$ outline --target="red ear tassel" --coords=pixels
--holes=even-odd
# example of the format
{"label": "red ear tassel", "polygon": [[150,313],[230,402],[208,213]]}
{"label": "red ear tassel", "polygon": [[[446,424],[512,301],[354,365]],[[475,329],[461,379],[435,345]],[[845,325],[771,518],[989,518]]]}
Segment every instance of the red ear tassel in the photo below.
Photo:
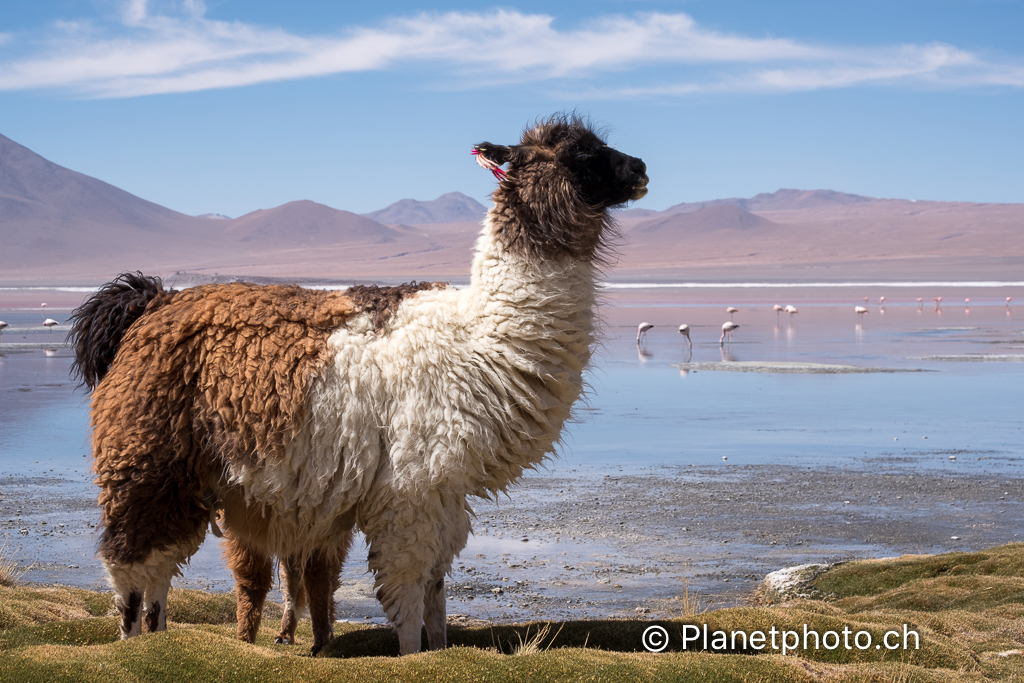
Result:
{"label": "red ear tassel", "polygon": [[500,181],[504,179],[506,173],[498,164],[482,155],[478,149],[474,148],[471,152],[472,155],[477,155],[477,164],[486,169],[491,171],[494,176]]}

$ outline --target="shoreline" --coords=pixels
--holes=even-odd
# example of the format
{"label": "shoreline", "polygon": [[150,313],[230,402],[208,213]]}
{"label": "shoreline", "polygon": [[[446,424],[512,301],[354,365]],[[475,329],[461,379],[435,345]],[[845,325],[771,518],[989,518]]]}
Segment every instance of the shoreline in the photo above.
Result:
{"label": "shoreline", "polygon": [[[526,477],[505,499],[472,502],[476,515],[474,533],[447,581],[449,615],[505,623],[521,620],[676,615],[685,594],[715,608],[745,604],[767,573],[796,565],[919,554],[977,550],[1024,539],[1024,482],[981,471],[985,453],[960,453],[955,464],[946,453],[923,451],[866,459],[859,468],[816,468],[769,464],[728,464],[650,467],[641,472],[598,467],[586,472],[568,471],[556,461],[550,473]],[[4,506],[16,505],[21,514],[0,521],[0,531],[5,531],[58,540],[77,558],[43,564],[24,575],[26,581],[107,590],[100,563],[89,550],[95,541],[93,492],[79,480],[76,494],[17,497],[20,485],[55,491],[62,479],[23,481],[9,478],[3,489]],[[382,623],[384,617],[373,595],[372,579],[365,571],[365,551],[357,539],[350,554],[336,598],[338,619]],[[214,537],[210,536],[175,586],[219,593],[234,589]],[[915,467],[920,459],[932,461],[933,469]]]}

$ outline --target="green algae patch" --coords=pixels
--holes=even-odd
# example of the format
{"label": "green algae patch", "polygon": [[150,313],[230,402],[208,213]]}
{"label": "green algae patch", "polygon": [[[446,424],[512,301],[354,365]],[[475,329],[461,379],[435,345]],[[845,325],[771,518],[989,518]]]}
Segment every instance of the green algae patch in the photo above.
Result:
{"label": "green algae patch", "polygon": [[[921,682],[1024,680],[1024,544],[1013,544],[978,552],[896,558],[847,563],[796,574],[807,587],[773,603],[721,609],[674,619],[598,619],[545,623],[448,626],[449,649],[398,658],[398,641],[391,628],[355,623],[336,623],[336,638],[315,657],[308,656],[312,636],[308,620],[300,622],[295,646],[273,644],[279,607],[270,605],[254,645],[236,640],[233,596],[192,591],[173,591],[168,603],[169,630],[120,641],[109,594],[58,587],[17,587],[0,589],[0,680],[73,682],[108,681],[390,681],[839,681]],[[654,627],[665,631],[664,649],[654,654],[644,647],[645,634]]]}

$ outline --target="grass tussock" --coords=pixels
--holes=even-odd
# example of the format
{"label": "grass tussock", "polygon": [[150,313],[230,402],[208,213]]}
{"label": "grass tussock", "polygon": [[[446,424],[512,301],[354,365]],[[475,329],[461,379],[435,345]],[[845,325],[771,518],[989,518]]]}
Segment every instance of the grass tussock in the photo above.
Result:
{"label": "grass tussock", "polygon": [[[312,637],[308,621],[300,622],[295,647],[273,644],[279,608],[269,610],[254,646],[235,641],[234,597],[193,591],[173,591],[168,605],[169,631],[120,642],[109,595],[62,587],[0,587],[0,680],[39,681],[279,681],[283,680],[542,681],[587,680],[612,681],[875,681],[887,683],[1024,680],[1024,545],[1014,544],[980,552],[850,563],[832,568],[814,579],[814,594],[830,596],[822,600],[804,599],[778,604],[703,611],[696,602],[677,618],[658,620],[580,620],[563,623],[449,627],[449,650],[398,658],[398,637],[388,628],[338,623],[335,640],[315,658],[306,657]],[[662,653],[647,653],[641,645],[644,632],[655,625],[668,633],[668,644]],[[840,639],[844,631],[865,647],[826,647],[809,634],[833,633]],[[772,632],[789,646],[785,655],[767,645],[757,648],[750,634]],[[916,647],[877,648],[896,632],[901,637],[912,630]]]}
{"label": "grass tussock", "polygon": [[26,568],[20,568],[13,557],[13,552],[9,550],[6,543],[0,547],[0,587],[12,587],[18,584],[23,575],[29,570]]}

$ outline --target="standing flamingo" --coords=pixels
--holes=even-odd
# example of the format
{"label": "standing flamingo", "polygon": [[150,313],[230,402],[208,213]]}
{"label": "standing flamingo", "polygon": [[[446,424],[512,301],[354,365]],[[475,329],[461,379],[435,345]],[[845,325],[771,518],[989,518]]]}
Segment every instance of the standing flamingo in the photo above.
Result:
{"label": "standing flamingo", "polygon": [[860,317],[862,320],[863,315],[869,312],[869,311],[870,310],[863,306],[856,306],[855,311]]}
{"label": "standing flamingo", "polygon": [[688,324],[681,324],[678,329],[680,334],[684,336],[687,340],[689,346],[692,350],[692,341],[690,337],[690,330]]}
{"label": "standing flamingo", "polygon": [[730,319],[732,319],[732,316],[739,310],[736,308],[731,306],[726,309],[726,312],[730,315]]}
{"label": "standing flamingo", "polygon": [[886,300],[886,297],[884,296],[880,296],[879,301],[879,306],[882,307],[883,307]]}
{"label": "standing flamingo", "polygon": [[791,305],[787,305],[784,310],[792,316],[794,314],[798,313],[799,311],[796,306]]}
{"label": "standing flamingo", "polygon": [[648,330],[654,327],[654,325],[650,323],[646,322],[639,323],[636,341],[637,345],[641,343],[641,338],[646,339],[646,334]]}
{"label": "standing flamingo", "polygon": [[773,310],[777,313],[777,319],[778,321],[779,314],[784,310],[782,305],[776,304],[773,306]]}
{"label": "standing flamingo", "polygon": [[42,324],[44,326],[48,328],[51,333],[53,327],[59,324],[57,321],[50,318],[46,318]]}
{"label": "standing flamingo", "polygon": [[2,333],[3,329],[9,326],[8,323],[4,322],[5,321],[0,320],[0,342],[2,342]]}
{"label": "standing flamingo", "polygon": [[732,321],[728,321],[722,325],[722,335],[720,338],[720,346],[722,346],[727,336],[731,345],[733,332],[740,327],[738,324]]}

